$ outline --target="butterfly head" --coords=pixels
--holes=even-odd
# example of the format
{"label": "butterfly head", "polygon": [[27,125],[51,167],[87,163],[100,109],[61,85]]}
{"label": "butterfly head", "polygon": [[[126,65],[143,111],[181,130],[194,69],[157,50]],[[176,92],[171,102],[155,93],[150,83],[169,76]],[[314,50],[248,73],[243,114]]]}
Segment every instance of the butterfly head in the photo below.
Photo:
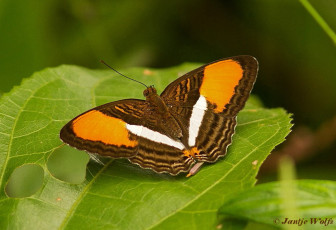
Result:
{"label": "butterfly head", "polygon": [[153,85],[150,86],[145,89],[147,90],[144,90],[143,94],[146,98],[150,97],[154,95],[157,95],[157,92]]}

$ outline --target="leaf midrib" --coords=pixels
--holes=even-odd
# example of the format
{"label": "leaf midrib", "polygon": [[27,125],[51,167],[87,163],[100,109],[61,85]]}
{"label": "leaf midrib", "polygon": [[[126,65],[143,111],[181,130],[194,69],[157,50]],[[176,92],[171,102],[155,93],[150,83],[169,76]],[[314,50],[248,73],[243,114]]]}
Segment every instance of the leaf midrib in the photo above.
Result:
{"label": "leaf midrib", "polygon": [[110,159],[98,172],[85,187],[71,207],[66,216],[64,217],[63,221],[58,229],[64,229],[66,224],[67,224],[74,213],[74,212],[78,206],[81,201],[87,193],[87,192],[91,187],[92,185],[100,175],[113,161],[113,159]]}
{"label": "leaf midrib", "polygon": [[258,150],[260,146],[264,145],[266,143],[277,134],[279,133],[280,127],[274,134],[262,143],[257,146],[248,154],[240,160],[229,170],[228,170],[226,174],[225,174],[218,180],[213,184],[206,189],[204,190],[188,202],[175,211],[163,218],[159,221],[148,228],[148,229],[152,229],[157,226],[165,220],[177,213],[179,212],[186,207],[198,199],[211,189],[214,187],[226,178],[231,172],[234,169],[243,162],[244,162],[244,160],[257,150]]}
{"label": "leaf midrib", "polygon": [[[66,224],[69,222],[70,218],[74,213],[80,202],[84,197],[87,193],[87,192],[91,187],[92,185],[100,175],[113,161],[113,159],[111,159],[103,166],[105,167],[101,168],[98,172],[85,187],[76,200],[72,205],[67,214],[64,218],[63,221],[60,226],[59,229],[64,229]],[[107,79],[110,79],[110,77],[105,77],[101,79],[100,79],[92,86],[91,91],[90,89],[92,107],[96,107],[96,103],[95,100],[96,96],[94,92],[94,91],[98,85]]]}

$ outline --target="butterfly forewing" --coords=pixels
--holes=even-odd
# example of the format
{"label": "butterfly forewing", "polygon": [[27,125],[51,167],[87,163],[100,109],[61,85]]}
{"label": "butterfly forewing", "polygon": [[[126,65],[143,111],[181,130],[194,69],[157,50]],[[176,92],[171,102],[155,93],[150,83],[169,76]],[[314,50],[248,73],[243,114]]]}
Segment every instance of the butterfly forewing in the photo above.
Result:
{"label": "butterfly forewing", "polygon": [[113,102],[94,108],[76,117],[63,127],[60,133],[60,138],[66,143],[78,149],[87,151],[91,153],[97,153],[104,156],[108,156],[117,158],[134,156],[137,152],[138,144],[138,137],[129,133],[126,126],[127,124],[142,125],[142,120],[144,108],[146,108],[148,103],[142,100],[135,100],[132,99]]}

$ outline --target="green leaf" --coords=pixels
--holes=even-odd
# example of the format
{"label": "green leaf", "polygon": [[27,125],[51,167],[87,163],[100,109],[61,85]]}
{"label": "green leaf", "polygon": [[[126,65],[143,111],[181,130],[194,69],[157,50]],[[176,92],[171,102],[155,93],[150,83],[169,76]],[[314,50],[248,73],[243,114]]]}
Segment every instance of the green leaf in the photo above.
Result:
{"label": "green leaf", "polygon": [[[63,66],[44,70],[35,74],[0,99],[0,229],[145,229],[208,229],[217,226],[217,211],[228,195],[252,187],[256,181],[255,177],[261,164],[273,148],[284,140],[290,129],[290,116],[282,109],[268,109],[262,108],[259,101],[252,98],[238,116],[238,123],[232,144],[229,148],[227,156],[215,163],[205,166],[194,176],[187,178],[183,175],[175,177],[164,174],[158,174],[131,164],[126,160],[116,160],[108,159],[104,166],[90,161],[86,181],[77,185],[64,182],[52,176],[47,168],[46,163],[53,151],[62,145],[58,135],[62,126],[75,116],[97,105],[125,98],[143,98],[142,93],[144,87],[132,81],[127,80],[108,70],[93,70],[72,66]],[[18,199],[8,198],[4,191],[4,187],[14,169],[26,163],[33,163],[41,165],[45,172],[43,186],[39,191],[30,197]],[[180,66],[161,70],[138,68],[121,71],[126,75],[141,81],[148,85],[154,84],[160,93],[172,80],[199,66],[195,64],[185,64]]]}
{"label": "green leaf", "polygon": [[[246,190],[227,199],[219,210],[219,214],[227,217],[248,220],[288,229],[298,229],[301,218],[301,227],[307,229],[322,229],[327,226],[331,229],[336,229],[336,223],[331,222],[336,219],[336,182],[331,181],[313,180],[299,180],[297,181],[292,181],[293,188],[283,187],[284,183],[288,185],[285,181],[267,183],[255,186],[254,188]],[[292,189],[294,197],[293,202],[289,205],[294,205],[296,213],[293,217],[285,210],[288,209],[286,201],[289,198],[284,195],[287,189]],[[297,225],[289,221],[297,221]]]}

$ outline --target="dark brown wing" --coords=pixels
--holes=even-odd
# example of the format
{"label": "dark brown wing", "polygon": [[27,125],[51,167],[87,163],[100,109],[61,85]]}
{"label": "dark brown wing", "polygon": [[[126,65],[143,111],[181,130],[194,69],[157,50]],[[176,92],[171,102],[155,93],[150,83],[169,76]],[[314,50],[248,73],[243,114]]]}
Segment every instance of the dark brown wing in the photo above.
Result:
{"label": "dark brown wing", "polygon": [[[196,159],[202,161],[213,162],[217,160],[219,156],[225,155],[227,147],[231,142],[231,136],[233,135],[236,124],[236,114],[243,108],[252,88],[256,78],[258,69],[258,64],[255,58],[250,56],[239,56],[230,58],[219,60],[196,69],[179,78],[173,82],[165,89],[161,95],[171,112],[180,122],[186,129],[183,135],[183,141],[195,155]],[[205,98],[205,103],[201,103]],[[196,137],[194,141],[192,140],[194,136]],[[195,116],[191,117],[194,112]]]}
{"label": "dark brown wing", "polygon": [[117,158],[129,158],[130,161],[139,165],[144,168],[150,168],[157,172],[166,172],[175,175],[182,171],[188,171],[195,160],[187,157],[183,154],[184,146],[178,142],[167,138],[162,141],[160,134],[160,130],[156,127],[156,122],[159,118],[154,108],[147,101],[131,99],[112,102],[92,109],[78,116],[65,125],[60,132],[60,138],[66,143],[78,149],[106,156]]}

